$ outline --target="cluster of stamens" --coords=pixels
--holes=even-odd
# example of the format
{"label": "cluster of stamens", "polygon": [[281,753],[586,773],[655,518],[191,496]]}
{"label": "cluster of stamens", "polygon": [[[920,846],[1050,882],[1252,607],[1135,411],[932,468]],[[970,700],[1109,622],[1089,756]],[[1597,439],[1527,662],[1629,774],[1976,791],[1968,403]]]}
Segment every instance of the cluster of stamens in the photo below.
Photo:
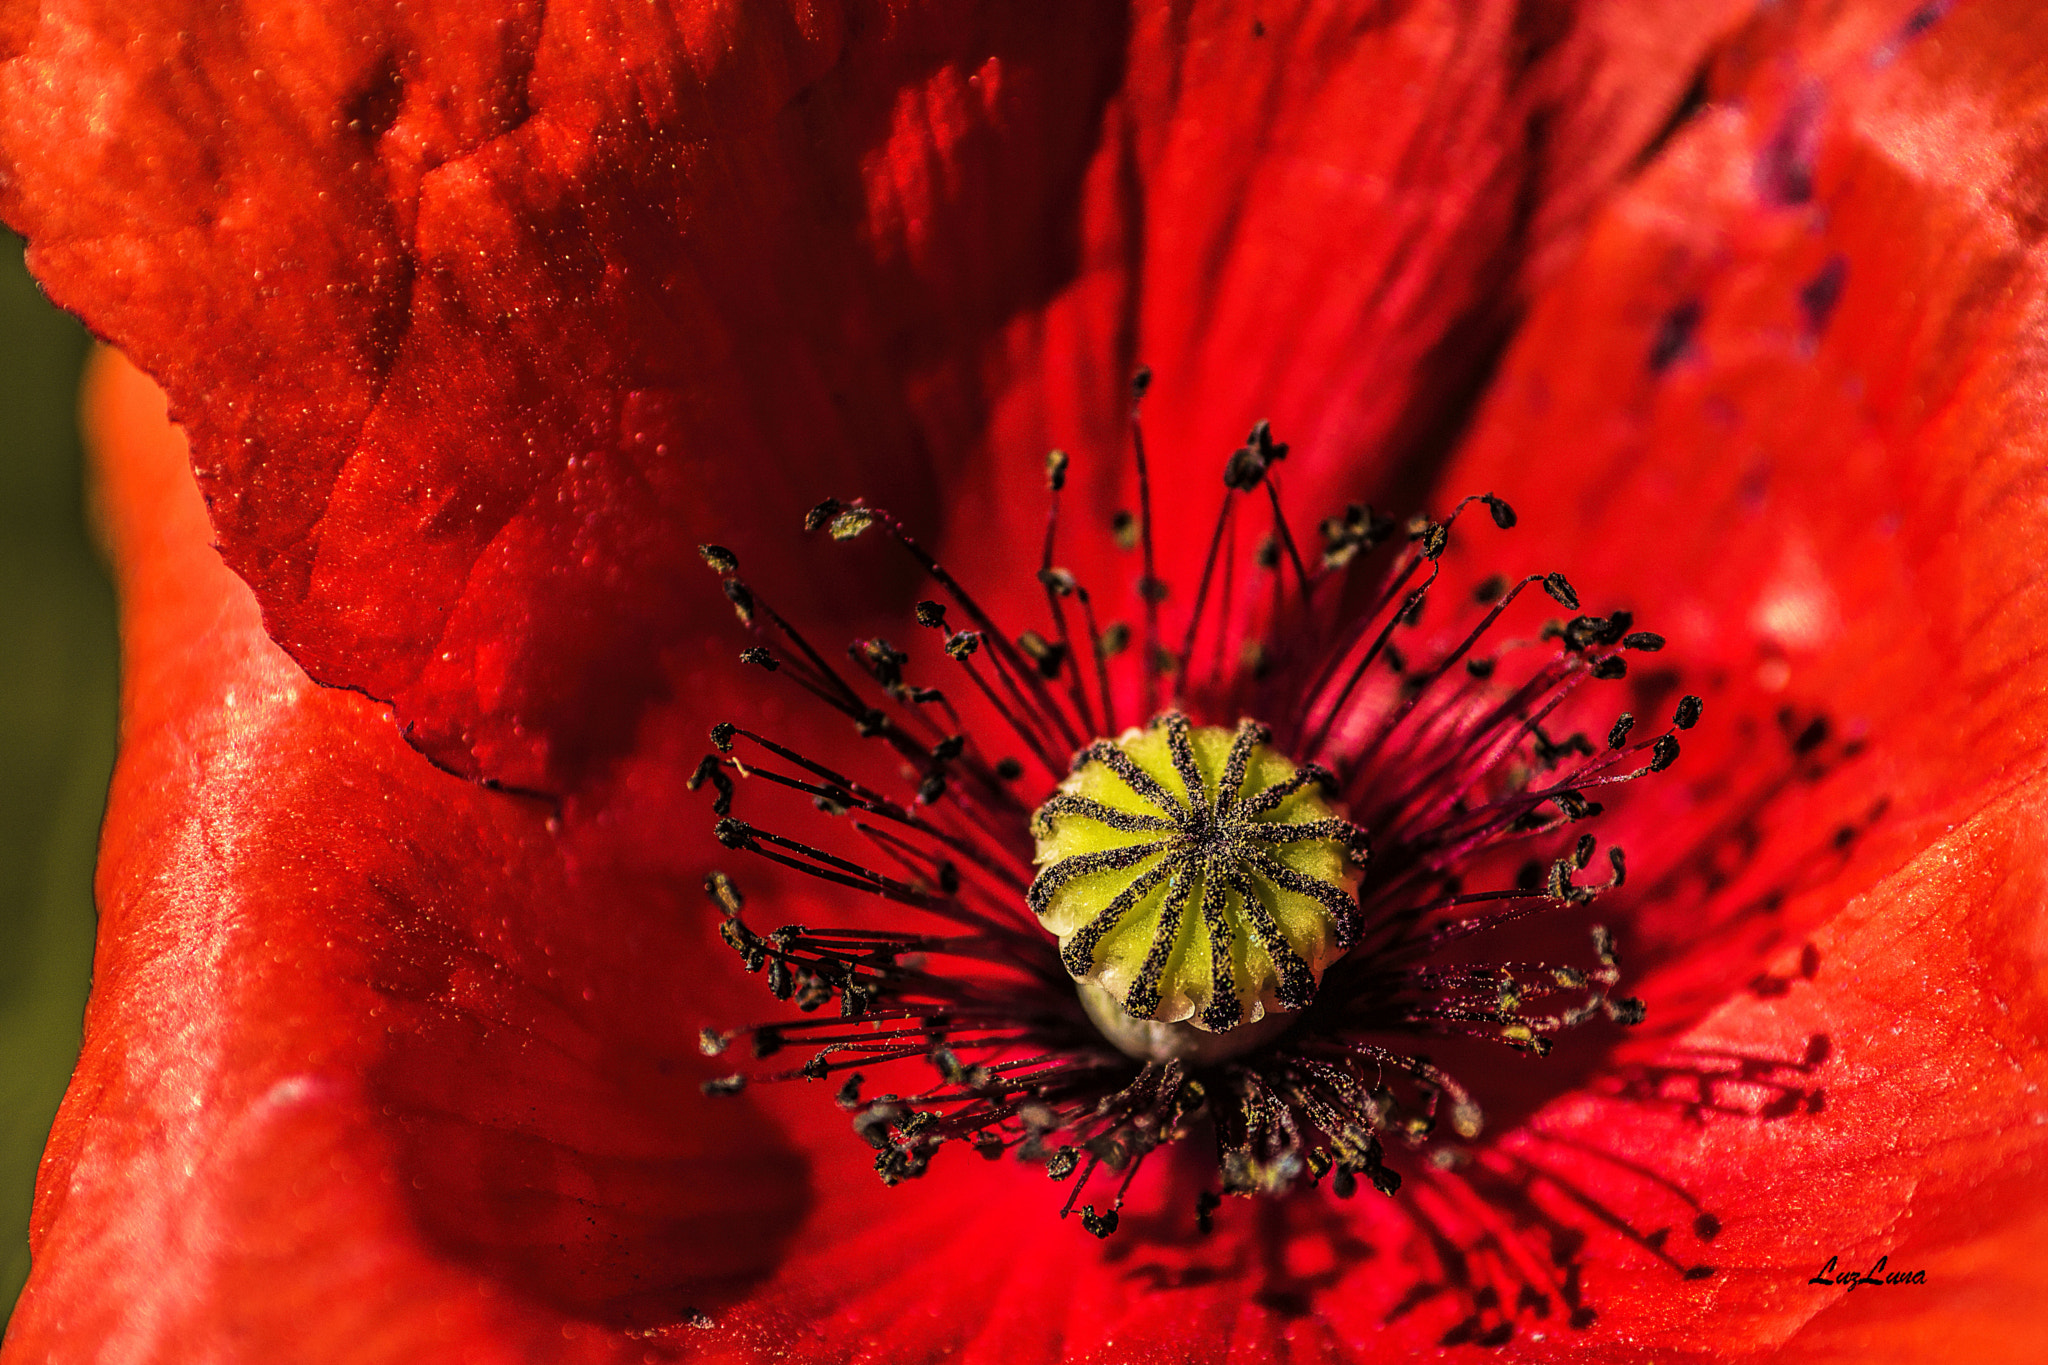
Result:
{"label": "cluster of stamens", "polygon": [[[1441,1150],[1479,1135],[1482,1112],[1467,1087],[1401,1040],[1463,1035],[1542,1055],[1557,1034],[1596,1018],[1635,1023],[1642,1005],[1612,994],[1620,979],[1612,937],[1596,927],[1590,963],[1472,962],[1463,944],[1541,912],[1581,906],[1624,881],[1622,851],[1607,849],[1605,880],[1587,881],[1597,841],[1565,828],[1601,814],[1597,791],[1669,767],[1700,706],[1688,696],[1662,732],[1644,738],[1624,711],[1599,743],[1550,730],[1581,685],[1626,677],[1625,653],[1662,647],[1623,612],[1589,616],[1559,573],[1479,583],[1470,630],[1424,637],[1418,626],[1460,513],[1479,502],[1505,530],[1515,514],[1492,494],[1467,499],[1444,520],[1395,524],[1361,507],[1328,519],[1312,564],[1286,527],[1272,474],[1287,452],[1262,424],[1226,464],[1224,500],[1179,649],[1162,646],[1146,462],[1133,404],[1140,510],[1115,529],[1145,555],[1134,593],[1143,610],[1143,651],[1054,557],[1066,457],[1048,462],[1051,507],[1040,568],[1049,628],[1009,633],[886,509],[833,501],[813,509],[806,526],[845,541],[877,529],[903,546],[948,600],[919,602],[915,616],[968,686],[963,696],[912,674],[912,654],[878,638],[853,641],[837,665],[740,577],[737,556],[715,545],[703,551],[755,641],[741,656],[835,709],[893,757],[894,776],[869,782],[735,723],[721,723],[691,785],[713,786],[720,842],[842,889],[855,923],[755,931],[730,877],[709,879],[727,943],[804,1017],[703,1034],[710,1055],[746,1037],[757,1061],[800,1048],[804,1061],[752,1079],[831,1080],[886,1182],[916,1177],[946,1143],[1038,1164],[1073,1187],[1063,1214],[1105,1167],[1119,1179],[1111,1202],[1082,1221],[1104,1236],[1150,1152],[1199,1137],[1214,1145],[1216,1181],[1196,1192],[1195,1216],[1206,1228],[1221,1193],[1264,1194],[1323,1180],[1347,1197],[1361,1178],[1391,1194],[1401,1179],[1382,1159],[1386,1142]],[[802,793],[860,847],[832,849],[733,816],[736,777]],[[1233,587],[1239,504],[1263,487],[1274,525],[1252,562],[1275,583],[1270,606]],[[1574,614],[1504,643],[1490,633],[1530,587]],[[866,1096],[867,1071],[906,1062],[926,1065],[926,1083]],[[1118,732],[1135,696],[1151,724]],[[731,1093],[750,1079],[737,1072],[706,1087]]]}

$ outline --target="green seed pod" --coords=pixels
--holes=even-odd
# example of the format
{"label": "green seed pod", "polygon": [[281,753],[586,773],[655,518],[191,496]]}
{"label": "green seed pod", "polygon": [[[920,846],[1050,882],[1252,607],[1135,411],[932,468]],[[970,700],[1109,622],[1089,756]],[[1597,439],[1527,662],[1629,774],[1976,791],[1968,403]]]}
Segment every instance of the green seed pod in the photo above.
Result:
{"label": "green seed pod", "polygon": [[[1358,932],[1357,888],[1363,876],[1364,838],[1327,799],[1321,770],[1298,767],[1268,746],[1270,731],[1248,720],[1231,729],[1194,727],[1177,712],[1111,741],[1099,740],[1077,756],[1073,772],[1033,819],[1039,870],[1028,897],[1043,926],[1057,936],[1068,971],[1120,1004],[1134,1026],[1148,1020],[1220,1033],[1258,1022],[1270,1012],[1296,1012],[1311,1003],[1324,970],[1348,948]],[[1105,1029],[1128,1052],[1140,1047]]]}

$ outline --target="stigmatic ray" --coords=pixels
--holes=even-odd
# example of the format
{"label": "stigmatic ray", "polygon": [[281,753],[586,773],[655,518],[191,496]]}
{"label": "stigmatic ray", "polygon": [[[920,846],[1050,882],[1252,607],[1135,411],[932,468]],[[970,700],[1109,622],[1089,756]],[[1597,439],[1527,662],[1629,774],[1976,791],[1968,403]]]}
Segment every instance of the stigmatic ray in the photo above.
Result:
{"label": "stigmatic ray", "polygon": [[[742,1045],[758,1065],[706,1085],[731,1094],[753,1080],[830,1080],[886,1183],[917,1177],[948,1143],[1036,1164],[1071,1186],[1061,1216],[1106,1178],[1102,1207],[1081,1205],[1084,1226],[1107,1237],[1134,1177],[1154,1151],[1184,1142],[1213,1153],[1214,1181],[1192,1197],[1205,1228],[1220,1192],[1256,1196],[1325,1181],[1344,1198],[1364,1179],[1391,1196],[1401,1184],[1386,1149],[1449,1149],[1482,1130],[1476,1089],[1426,1058],[1428,1039],[1475,1037],[1540,1057],[1557,1034],[1596,1017],[1638,1023],[1642,1004],[1621,996],[1613,936],[1597,927],[1583,962],[1473,961],[1473,941],[1545,912],[1583,905],[1624,881],[1625,856],[1582,829],[1601,813],[1600,790],[1669,768],[1701,707],[1692,696],[1651,736],[1621,712],[1598,743],[1551,727],[1581,687],[1627,674],[1626,655],[1663,647],[1622,610],[1595,617],[1557,571],[1477,584],[1464,626],[1426,633],[1418,626],[1469,509],[1482,505],[1502,532],[1516,514],[1490,493],[1402,526],[1357,505],[1324,520],[1308,554],[1282,517],[1273,473],[1288,451],[1262,422],[1225,463],[1223,502],[1176,649],[1164,645],[1147,462],[1137,413],[1131,413],[1140,507],[1111,530],[1138,558],[1139,629],[1100,619],[1094,597],[1056,558],[1066,456],[1049,458],[1042,624],[1001,623],[884,508],[833,500],[811,510],[805,528],[840,541],[877,533],[899,544],[937,589],[914,610],[925,656],[870,638],[831,655],[761,597],[726,548],[702,548],[753,642],[740,656],[851,719],[889,774],[869,781],[730,719],[719,723],[691,785],[712,788],[721,844],[812,876],[840,892],[843,923],[753,928],[738,884],[723,872],[708,878],[726,942],[798,1016],[702,1034],[709,1055]],[[771,830],[733,814],[738,778],[808,794],[830,832]],[[1271,526],[1248,567],[1233,562],[1237,519],[1263,510]],[[1503,639],[1508,612],[1546,598],[1564,613]],[[1254,611],[1232,584],[1239,571],[1272,579],[1272,605]],[[896,1088],[868,1097],[870,1071]]]}

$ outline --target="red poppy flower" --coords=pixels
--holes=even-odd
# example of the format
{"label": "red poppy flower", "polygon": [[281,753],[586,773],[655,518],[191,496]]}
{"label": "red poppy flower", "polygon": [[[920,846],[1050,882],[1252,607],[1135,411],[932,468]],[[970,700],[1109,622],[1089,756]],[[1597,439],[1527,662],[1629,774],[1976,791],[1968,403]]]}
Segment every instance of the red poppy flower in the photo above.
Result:
{"label": "red poppy flower", "polygon": [[[2041,246],[2048,31],[2026,5],[1374,5],[793,8],[140,11],[73,0],[10,23],[0,84],[0,203],[46,286],[164,387],[106,358],[86,399],[124,602],[124,742],[102,847],[100,943],[84,1053],[41,1170],[31,1280],[6,1339],[9,1359],[1352,1360],[1484,1344],[1515,1358],[2023,1359],[2048,1302],[2043,878]],[[1617,910],[1648,1022],[1631,1034],[1576,1034],[1543,1062],[1479,1062],[1488,1136],[1446,1164],[1408,1163],[1399,1194],[1231,1201],[1206,1239],[1171,1224],[1197,1177],[1149,1166],[1126,1230],[1100,1243],[1058,1217],[1042,1168],[954,1159],[886,1189],[826,1094],[795,1084],[708,1100],[697,1029],[765,1015],[697,890],[720,851],[691,778],[710,722],[742,714],[823,755],[855,742],[730,660],[730,621],[694,546],[727,543],[792,617],[896,629],[923,586],[889,558],[821,558],[796,538],[800,509],[833,492],[889,505],[1008,620],[1037,619],[1045,448],[1077,452],[1065,513],[1074,570],[1104,596],[1133,577],[1103,528],[1134,496],[1121,428],[1125,381],[1148,362],[1162,578],[1196,581],[1228,445],[1261,417],[1286,437],[1289,516],[1496,491],[1521,511],[1476,567],[1554,568],[1665,633],[1677,671],[1637,669],[1626,696],[1669,707],[1678,681],[1709,699],[1681,763],[1607,814],[1636,871]],[[845,915],[817,883],[747,870],[756,901]],[[1815,1284],[1880,1261],[1920,1283]]]}

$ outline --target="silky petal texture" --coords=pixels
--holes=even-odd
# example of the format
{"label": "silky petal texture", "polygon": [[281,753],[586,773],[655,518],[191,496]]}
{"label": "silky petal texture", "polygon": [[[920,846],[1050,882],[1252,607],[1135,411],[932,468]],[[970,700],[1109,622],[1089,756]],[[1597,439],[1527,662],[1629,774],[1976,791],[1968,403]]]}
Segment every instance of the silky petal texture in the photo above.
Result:
{"label": "silky petal texture", "polygon": [[[1871,865],[1894,863],[2042,767],[2040,632],[2048,544],[2040,535],[2043,276],[2032,197],[2042,185],[2030,148],[2048,129],[2048,73],[2035,55],[2047,35],[2033,18],[1980,9],[1945,19],[1924,44],[1903,49],[1890,15],[1857,15],[1827,27],[1761,26],[1723,64],[1710,106],[1604,216],[1569,274],[1533,312],[1444,488],[1497,488],[1523,511],[1526,532],[1499,561],[1569,563],[1599,609],[1626,605],[1657,625],[1724,719],[1686,739],[1714,779],[1644,793],[1671,813],[1732,798],[1745,755],[1759,774],[1783,763],[1773,712],[1827,717],[1837,733],[1861,735],[1872,753],[1852,773],[1857,796],[1887,800]],[[1676,897],[1667,920],[1653,906],[1636,931],[1695,958],[1702,922]],[[1969,133],[1966,122],[1995,100],[1999,132]],[[1673,680],[1639,662],[1638,698]],[[1816,810],[1785,823],[1811,837],[1829,817]],[[1948,149],[1975,136],[1982,154],[1953,164]],[[1845,799],[1833,817],[1852,824],[1863,814]],[[1784,169],[1790,127],[1803,164]],[[1788,198],[1788,173],[1809,187]]]}
{"label": "silky petal texture", "polygon": [[[688,658],[711,616],[691,546],[724,528],[783,520],[840,481],[931,522],[974,509],[945,497],[963,455],[1073,445],[1113,457],[1120,386],[1140,353],[1161,370],[1169,443],[1206,452],[1262,414],[1287,419],[1331,480],[1368,482],[1356,452],[1379,449],[1384,469],[1442,451],[1506,333],[1524,281],[1560,258],[1590,203],[1642,153],[1682,101],[1700,57],[1745,4],[1382,4],[1352,0],[1278,7],[1071,4],[1022,12],[958,4],[517,8],[483,21],[472,8],[65,5],[13,20],[0,87],[0,212],[25,233],[45,287],[162,381],[191,436],[224,554],[255,587],[271,631],[317,678],[394,701],[413,741],[445,766],[514,786],[570,793],[642,742],[642,714],[694,689]],[[1056,317],[1042,306],[1078,276],[1086,282]],[[805,582],[795,594],[830,602],[831,585]]]}
{"label": "silky petal texture", "polygon": [[[1479,553],[1559,568],[1673,636],[1672,659],[1695,660],[1714,707],[1669,781],[1632,793],[1617,828],[1644,866],[1682,869],[1632,915],[1655,1032],[1630,1046],[1551,1059],[1565,1078],[1484,1153],[1555,1173],[1520,1186],[1590,1230],[1581,1277],[1593,1324],[1524,1320],[1507,1358],[2027,1359],[2041,1310],[2043,983],[2038,337],[2036,35],[1988,8],[1924,19],[1903,10],[1744,28],[1722,52],[1707,105],[1589,225],[1582,252],[1555,265],[1444,489],[1497,488],[1523,508],[1523,528]],[[127,381],[100,393],[130,611],[127,749],[108,834],[101,966],[85,1063],[59,1124],[38,1201],[37,1270],[7,1349],[24,1360],[94,1354],[111,1331],[135,1358],[280,1358],[310,1340],[329,1358],[711,1358],[1081,1360],[1372,1359],[1431,1351],[1462,1313],[1454,1292],[1408,1303],[1435,1275],[1420,1217],[1458,1228],[1460,1185],[1412,1168],[1402,1200],[1228,1207],[1215,1241],[1177,1245],[1172,1204],[1148,1236],[1098,1245],[1049,1215],[1059,1193],[1038,1175],[948,1155],[921,1184],[883,1191],[823,1095],[791,1086],[736,1111],[696,1100],[686,1035],[728,990],[674,910],[694,846],[658,856],[637,843],[693,751],[643,747],[604,810],[578,810],[552,835],[544,808],[434,774],[372,703],[312,688],[259,633],[253,602],[207,561],[195,503],[175,515],[177,445]],[[1786,703],[1867,736],[1866,754],[1758,805],[1757,840],[1732,879],[1687,878],[1682,860],[1719,812],[1787,763],[1771,712]],[[992,521],[956,528],[945,548],[1028,591],[1037,494],[990,476]],[[1048,308],[1045,338],[1014,332],[1017,393],[1057,391],[1038,371],[1092,306],[1086,277]],[[1842,1294],[1804,1283],[1829,1255],[1866,1269],[1882,1253],[1929,1284]],[[596,1209],[593,1238],[525,1237],[531,1193]],[[1188,1190],[1160,1172],[1139,1190],[1133,1228]],[[1890,810],[1840,852],[1830,838],[1879,793]],[[706,1185],[749,1208],[705,1236]],[[1627,696],[1669,699],[1668,679],[1640,667]],[[1564,1179],[1616,1221],[1570,1207]],[[1790,881],[1766,912],[1756,883]],[[1214,468],[1176,449],[1171,470]]]}
{"label": "silky petal texture", "polygon": [[[312,683],[263,633],[254,599],[213,553],[181,438],[150,382],[109,353],[89,379],[90,435],[107,459],[106,522],[126,601],[123,741],[99,870],[100,933],[84,1054],[39,1180],[35,1274],[6,1339],[9,1360],[608,1359],[644,1314],[669,1323],[686,1298],[713,1308],[772,1263],[807,1198],[806,1162],[745,1107],[705,1107],[693,1027],[676,1017],[696,946],[673,912],[673,891],[592,878],[568,866],[546,807],[441,774],[404,743],[383,707]],[[586,1348],[574,1344],[584,1318],[614,1329]]]}

